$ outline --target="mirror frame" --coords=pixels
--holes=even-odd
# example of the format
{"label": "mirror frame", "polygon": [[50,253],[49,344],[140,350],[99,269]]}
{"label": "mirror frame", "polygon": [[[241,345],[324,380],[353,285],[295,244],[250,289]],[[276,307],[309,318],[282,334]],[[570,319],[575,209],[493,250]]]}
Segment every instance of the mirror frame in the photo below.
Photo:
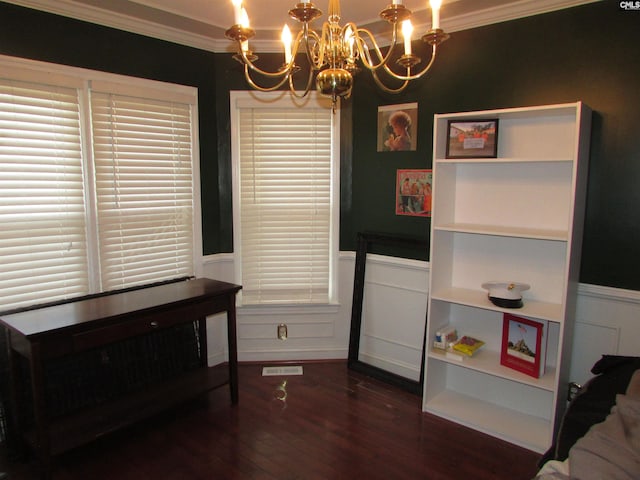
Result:
{"label": "mirror frame", "polygon": [[359,353],[365,280],[366,261],[367,255],[374,245],[380,245],[394,247],[412,248],[425,250],[429,247],[426,241],[420,239],[395,235],[372,233],[358,233],[355,266],[351,321],[348,357],[348,368],[399,387],[414,394],[422,395],[424,376],[425,339],[426,331],[426,314],[422,346],[422,355],[420,369],[419,380],[413,380],[366,363],[359,360]]}

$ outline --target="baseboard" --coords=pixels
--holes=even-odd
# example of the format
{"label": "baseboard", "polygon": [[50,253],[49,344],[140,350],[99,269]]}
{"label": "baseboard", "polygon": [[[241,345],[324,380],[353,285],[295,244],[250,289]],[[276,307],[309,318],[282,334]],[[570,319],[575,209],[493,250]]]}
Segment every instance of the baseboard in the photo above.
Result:
{"label": "baseboard", "polygon": [[309,360],[311,359],[299,360],[283,360],[261,361],[238,361],[239,365],[246,365],[248,366],[253,365],[262,366],[266,364],[274,366],[285,365],[290,365],[299,364],[303,365],[318,364],[342,364],[347,365],[347,360],[343,358],[336,358],[332,359],[317,359]]}
{"label": "baseboard", "polygon": [[340,359],[346,359],[348,354],[347,347],[343,348],[311,349],[267,350],[260,350],[252,351],[246,350],[238,352],[238,358],[240,362],[280,362],[303,361],[322,361]]}

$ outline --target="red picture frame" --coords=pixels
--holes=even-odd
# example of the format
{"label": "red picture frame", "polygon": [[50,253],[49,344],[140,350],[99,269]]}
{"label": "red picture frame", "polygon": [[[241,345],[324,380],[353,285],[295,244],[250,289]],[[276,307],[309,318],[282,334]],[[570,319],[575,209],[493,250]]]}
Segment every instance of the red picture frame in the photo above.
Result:
{"label": "red picture frame", "polygon": [[547,322],[538,321],[505,313],[503,319],[503,331],[500,364],[533,377],[538,378],[544,374],[546,358],[547,330],[548,326]]}
{"label": "red picture frame", "polygon": [[432,169],[398,169],[396,173],[396,202],[395,211],[396,215],[402,215],[426,217],[431,217],[432,191]]}

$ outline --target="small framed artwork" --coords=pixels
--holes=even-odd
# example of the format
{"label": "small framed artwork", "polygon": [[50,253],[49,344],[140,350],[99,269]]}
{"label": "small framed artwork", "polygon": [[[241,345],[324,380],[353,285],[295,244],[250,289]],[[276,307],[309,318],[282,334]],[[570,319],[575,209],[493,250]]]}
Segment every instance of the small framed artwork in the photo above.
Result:
{"label": "small framed artwork", "polygon": [[505,313],[503,320],[503,331],[500,364],[521,372],[533,377],[538,378],[544,375],[546,360],[546,352],[548,329],[548,321],[538,321]]}
{"label": "small framed artwork", "polygon": [[387,105],[378,107],[378,124],[377,147],[377,152],[416,151],[417,143],[417,139],[418,103],[407,103],[403,104]]}
{"label": "small framed artwork", "polygon": [[398,169],[396,176],[396,215],[403,215],[431,217],[432,188],[432,170],[428,169]]}
{"label": "small framed artwork", "polygon": [[446,150],[446,158],[456,159],[467,158],[497,158],[497,152],[498,128],[499,119],[482,119],[480,120],[463,120],[465,121],[451,120],[448,121]]}

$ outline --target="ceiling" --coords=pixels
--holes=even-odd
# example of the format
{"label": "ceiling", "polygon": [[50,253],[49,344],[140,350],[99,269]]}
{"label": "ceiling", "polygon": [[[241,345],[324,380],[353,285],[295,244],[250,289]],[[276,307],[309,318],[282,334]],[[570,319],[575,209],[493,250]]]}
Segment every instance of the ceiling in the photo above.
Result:
{"label": "ceiling", "polygon": [[[224,32],[235,22],[231,0],[0,0],[7,2],[169,41],[215,52],[233,51],[235,47],[232,42],[225,38]],[[538,14],[592,2],[598,0],[443,0],[441,12],[441,25],[447,32],[451,32]],[[256,38],[251,40],[254,51],[279,51],[281,47],[278,41],[281,29],[286,21],[292,30],[296,30],[296,21],[289,18],[287,12],[300,0],[243,0],[251,25],[257,31]],[[380,20],[378,14],[392,0],[341,0],[341,22],[355,22],[359,27],[366,26],[379,36],[388,33],[389,27],[387,23]],[[412,20],[417,38],[430,28],[431,18],[427,0],[403,0],[403,4],[413,12]],[[325,13],[329,0],[316,0],[315,5]],[[316,28],[326,19],[326,14],[315,22]]]}

